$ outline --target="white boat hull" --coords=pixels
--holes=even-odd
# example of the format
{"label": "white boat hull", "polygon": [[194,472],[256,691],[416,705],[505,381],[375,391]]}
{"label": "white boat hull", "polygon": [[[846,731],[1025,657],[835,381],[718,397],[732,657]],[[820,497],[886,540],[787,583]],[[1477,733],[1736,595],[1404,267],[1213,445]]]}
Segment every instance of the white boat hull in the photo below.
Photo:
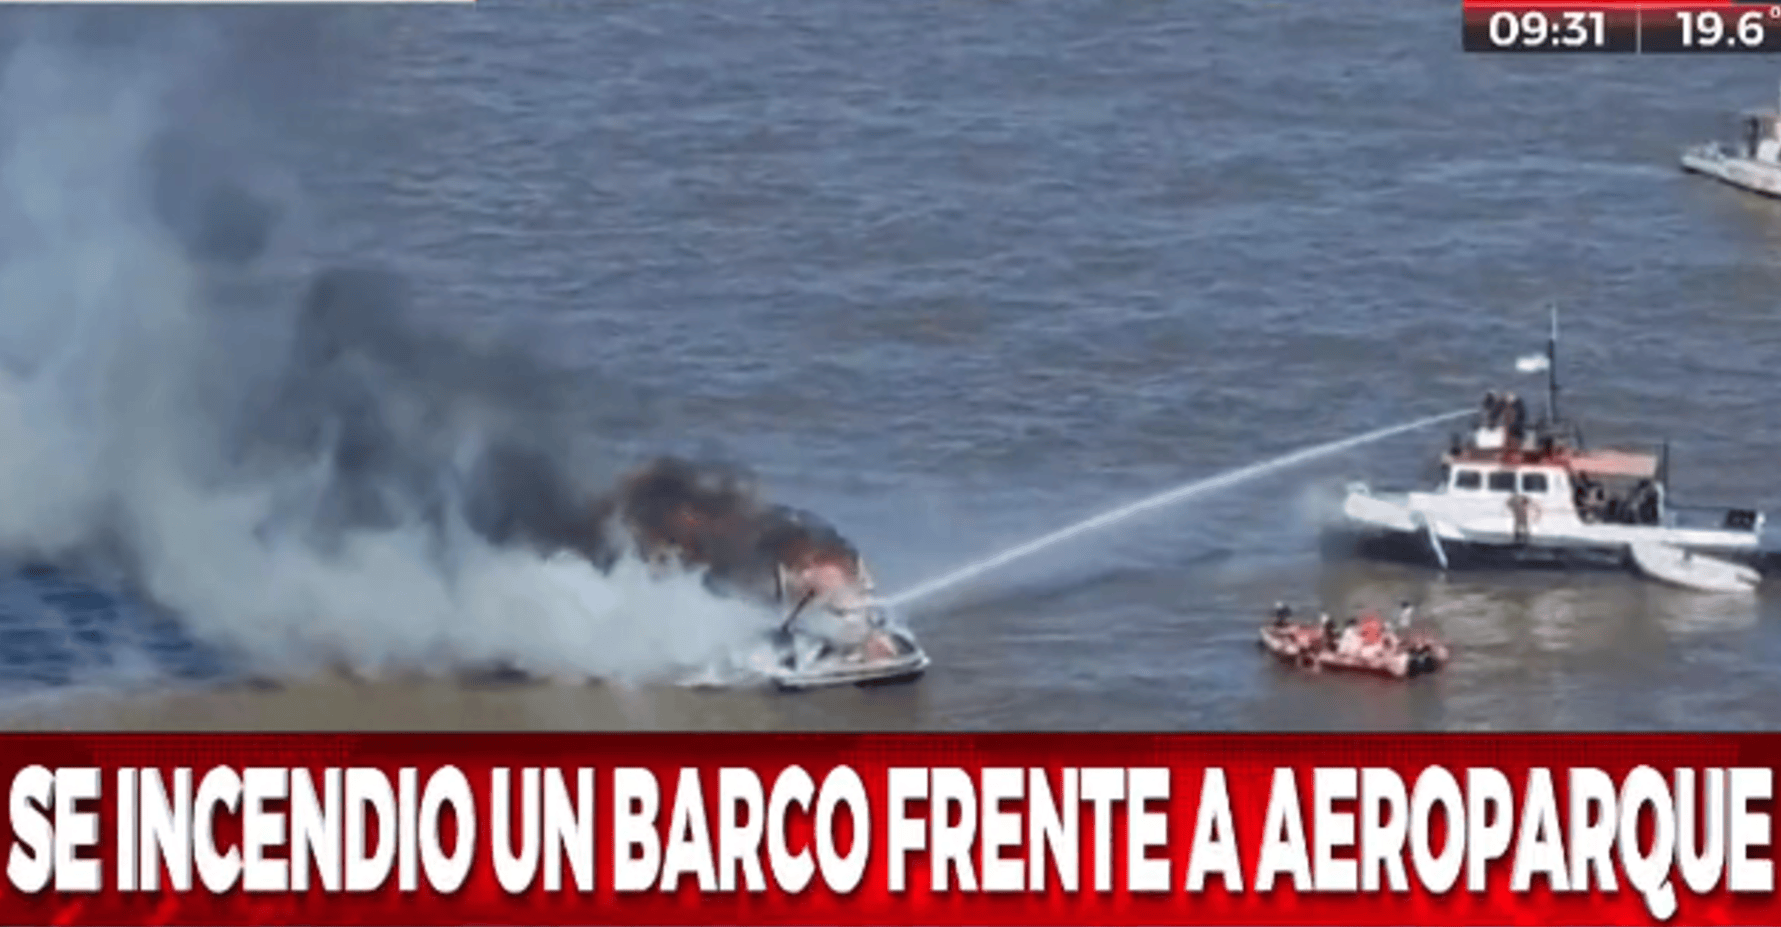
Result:
{"label": "white boat hull", "polygon": [[1363,487],[1354,487],[1349,494],[1335,533],[1357,543],[1361,550],[1392,559],[1419,559],[1440,565],[1472,563],[1485,564],[1545,562],[1558,566],[1626,567],[1635,545],[1651,545],[1734,560],[1754,560],[1763,557],[1755,532],[1636,524],[1587,523],[1561,513],[1530,525],[1525,535],[1518,536],[1511,516],[1490,511],[1434,514],[1429,500],[1435,493],[1375,494]]}
{"label": "white boat hull", "polygon": [[1781,165],[1730,154],[1720,147],[1713,145],[1703,145],[1688,150],[1681,158],[1681,165],[1684,170],[1711,177],[1732,186],[1765,196],[1781,198]]}
{"label": "white boat hull", "polygon": [[681,681],[683,687],[698,689],[726,689],[753,688],[763,684],[788,691],[803,691],[844,686],[880,686],[913,681],[924,675],[932,662],[911,631],[884,623],[873,630],[887,639],[893,653],[873,657],[858,646],[844,647],[812,634],[783,632],[772,636],[756,648],[710,667]]}
{"label": "white boat hull", "polygon": [[799,691],[849,685],[856,686],[879,685],[910,681],[924,674],[931,662],[929,658],[912,637],[905,632],[892,632],[892,638],[899,652],[894,656],[882,659],[857,659],[817,656],[812,659],[789,658],[767,672],[769,677],[780,689]]}
{"label": "white boat hull", "polygon": [[1632,560],[1639,570],[1651,578],[1683,588],[1710,593],[1750,593],[1760,584],[1761,576],[1757,571],[1745,566],[1663,544],[1641,543],[1630,546]]}

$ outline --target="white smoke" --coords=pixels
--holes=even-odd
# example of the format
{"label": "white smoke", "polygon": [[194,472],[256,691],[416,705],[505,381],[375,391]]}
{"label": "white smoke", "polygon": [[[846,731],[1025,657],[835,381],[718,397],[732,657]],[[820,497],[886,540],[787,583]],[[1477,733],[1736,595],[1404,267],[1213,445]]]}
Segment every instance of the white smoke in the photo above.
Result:
{"label": "white smoke", "polygon": [[[156,206],[150,151],[175,120],[171,102],[203,71],[186,56],[178,69],[151,56],[114,56],[41,42],[12,49],[0,74],[0,545],[10,554],[56,558],[97,547],[120,549],[137,586],[206,641],[236,650],[264,670],[343,663],[364,674],[500,662],[545,675],[638,679],[704,665],[756,635],[773,616],[709,594],[694,576],[658,577],[632,558],[603,573],[584,560],[493,546],[467,527],[456,495],[432,518],[398,498],[395,518],[346,530],[320,544],[313,528],[335,473],[315,451],[246,467],[234,449],[225,410],[258,387],[243,373],[285,363],[266,346],[230,335],[207,295],[204,264]],[[428,445],[401,406],[399,391],[378,401],[430,458],[442,486],[460,478],[441,446],[474,446],[480,434],[461,425]]]}

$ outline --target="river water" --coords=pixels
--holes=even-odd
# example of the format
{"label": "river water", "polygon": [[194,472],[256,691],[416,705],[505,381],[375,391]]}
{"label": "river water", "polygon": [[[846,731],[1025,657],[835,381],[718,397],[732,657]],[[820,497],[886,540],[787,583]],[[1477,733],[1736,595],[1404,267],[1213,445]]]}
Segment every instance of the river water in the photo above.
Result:
{"label": "river water", "polygon": [[[824,513],[865,549],[886,592],[1148,493],[1301,447],[1472,404],[1489,387],[1540,391],[1512,362],[1544,347],[1547,302],[1562,305],[1565,405],[1595,439],[1672,440],[1675,499],[1781,507],[1781,400],[1772,370],[1781,341],[1781,208],[1677,171],[1680,146],[1732,131],[1730,111],[1771,102],[1776,72],[1762,57],[1490,57],[1459,52],[1459,4],[1401,0],[1243,3],[867,4],[772,0],[748,5],[481,2],[471,7],[10,14],[13,62],[43,41],[102,103],[134,85],[129,67],[206,78],[191,111],[234,154],[302,192],[274,252],[282,262],[376,259],[409,279],[428,327],[455,338],[500,337],[574,379],[580,425],[614,470],[660,450],[718,451],[753,467],[774,496]],[[203,631],[61,574],[23,575],[0,592],[0,676],[7,723],[25,727],[353,728],[1446,729],[1767,727],[1781,715],[1781,602],[1720,601],[1615,575],[1441,575],[1426,569],[1322,561],[1314,517],[1345,479],[1424,480],[1447,436],[1437,428],[1267,476],[1000,570],[911,614],[935,667],[917,685],[794,696],[696,693],[616,686],[477,688],[442,683],[298,681],[277,689],[240,688]],[[1293,675],[1264,660],[1251,641],[1274,600],[1340,613],[1412,600],[1458,652],[1448,672],[1410,685]],[[170,22],[202,36],[200,56],[153,47]],[[31,485],[10,481],[11,505],[29,505]]]}

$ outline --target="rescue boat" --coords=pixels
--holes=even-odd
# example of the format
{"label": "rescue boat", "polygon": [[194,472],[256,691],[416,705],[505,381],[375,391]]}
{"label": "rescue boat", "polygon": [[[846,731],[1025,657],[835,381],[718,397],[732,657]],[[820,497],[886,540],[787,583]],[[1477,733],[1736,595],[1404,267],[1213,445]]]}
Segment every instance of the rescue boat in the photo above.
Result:
{"label": "rescue boat", "polygon": [[1370,641],[1358,625],[1352,623],[1345,629],[1299,624],[1277,618],[1260,629],[1258,644],[1282,662],[1307,671],[1335,671],[1367,674],[1402,680],[1437,672],[1448,664],[1452,655],[1447,646],[1431,636],[1419,633],[1393,634],[1379,623],[1377,636]]}

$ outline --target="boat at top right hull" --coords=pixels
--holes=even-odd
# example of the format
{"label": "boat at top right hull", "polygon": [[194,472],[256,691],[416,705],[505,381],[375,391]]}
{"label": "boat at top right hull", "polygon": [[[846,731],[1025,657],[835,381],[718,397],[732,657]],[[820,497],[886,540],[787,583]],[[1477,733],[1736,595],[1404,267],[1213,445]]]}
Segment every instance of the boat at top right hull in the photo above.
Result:
{"label": "boat at top right hull", "polygon": [[1683,170],[1714,178],[1732,186],[1764,196],[1781,198],[1781,107],[1746,111],[1739,116],[1740,137],[1736,142],[1716,141],[1692,146],[1683,152],[1680,163]]}

